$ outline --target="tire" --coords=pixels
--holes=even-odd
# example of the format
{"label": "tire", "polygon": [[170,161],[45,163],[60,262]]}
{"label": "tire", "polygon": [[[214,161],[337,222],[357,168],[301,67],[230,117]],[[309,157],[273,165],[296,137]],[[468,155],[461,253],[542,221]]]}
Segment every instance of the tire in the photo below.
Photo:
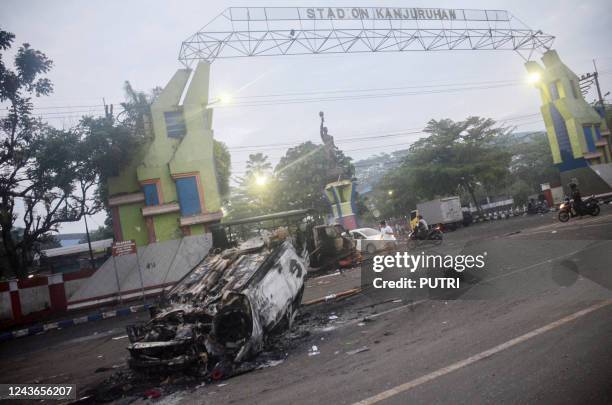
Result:
{"label": "tire", "polygon": [[558,215],[558,218],[560,222],[565,222],[569,221],[570,217],[570,216],[569,212],[565,211],[560,211]]}
{"label": "tire", "polygon": [[600,213],[600,209],[599,205],[597,205],[592,209],[591,214],[593,216],[598,216]]}
{"label": "tire", "polygon": [[369,243],[371,244],[366,245],[366,252],[371,255],[373,255],[376,251],[376,247],[373,243]]}
{"label": "tire", "polygon": [[439,232],[434,232],[430,237],[429,239],[433,241],[436,246],[441,244],[443,240],[443,238],[442,233],[438,231]]}

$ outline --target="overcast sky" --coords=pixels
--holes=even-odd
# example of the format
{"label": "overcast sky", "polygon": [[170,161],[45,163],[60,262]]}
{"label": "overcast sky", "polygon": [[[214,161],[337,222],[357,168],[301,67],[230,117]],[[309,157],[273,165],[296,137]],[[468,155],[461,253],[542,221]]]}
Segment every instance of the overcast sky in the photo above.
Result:
{"label": "overcast sky", "polygon": [[[58,1],[2,0],[0,15],[0,27],[16,34],[17,43],[27,42],[46,53],[55,63],[49,76],[55,87],[55,94],[35,103],[39,110],[53,125],[71,127],[84,112],[101,113],[102,98],[116,104],[123,100],[122,82],[129,80],[136,89],[146,90],[166,84],[180,64],[177,59],[181,42],[228,7],[248,4],[252,6],[425,7],[489,9],[506,9],[531,27],[556,36],[554,47],[568,66],[578,74],[593,71],[592,59],[596,59],[604,92],[612,88],[612,57],[610,53],[612,4],[609,0],[577,1],[573,0],[461,1],[373,1],[294,2],[287,0],[254,2],[212,1],[120,0]],[[389,133],[423,127],[429,119],[451,118],[458,121],[472,114],[500,119],[538,113],[540,101],[536,90],[522,83],[510,86],[458,92],[249,107],[224,107],[215,109],[213,124],[215,136],[232,148],[275,143],[299,143],[306,140],[320,141],[318,111],[325,111],[329,132],[336,137],[338,145],[355,159],[406,147],[420,135],[374,139],[361,142],[342,143],[342,138]],[[263,58],[219,59],[211,67],[211,99],[225,93],[243,96],[284,93],[393,88],[411,86],[434,86],[525,79],[525,72],[522,57],[509,51],[406,53],[292,56]],[[284,147],[232,149],[233,169],[239,175],[250,152],[261,151],[268,154],[274,163],[286,151]],[[508,122],[520,131],[544,129],[541,117],[534,116]],[[84,225],[75,223],[62,227],[63,232],[80,232]],[[104,215],[96,215],[92,227],[102,224]]]}

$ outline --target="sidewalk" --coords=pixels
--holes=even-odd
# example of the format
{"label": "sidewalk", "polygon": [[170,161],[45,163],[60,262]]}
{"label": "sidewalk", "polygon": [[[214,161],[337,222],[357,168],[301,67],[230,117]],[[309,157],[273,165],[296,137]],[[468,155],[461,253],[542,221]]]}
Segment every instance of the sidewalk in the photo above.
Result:
{"label": "sidewalk", "polygon": [[342,273],[337,272],[321,276],[307,280],[304,295],[302,301],[302,305],[310,303],[316,300],[327,298],[326,300],[331,300],[335,299],[337,295],[343,292],[355,290],[361,286],[361,275],[360,266],[343,270]]}
{"label": "sidewalk", "polygon": [[[85,323],[121,316],[125,316],[130,314],[146,310],[153,305],[149,303],[145,304],[140,303],[135,305],[119,305],[116,307],[107,307],[99,308],[93,312],[86,310],[77,311],[66,316],[70,316],[70,318],[56,320],[42,324],[36,324],[29,327],[0,333],[0,342],[22,337],[45,333],[50,330],[61,329]],[[327,301],[339,298],[338,295],[345,292],[355,293],[360,286],[360,267],[345,270],[341,273],[337,272],[321,276],[307,280],[304,295],[302,301],[303,306],[316,301]]]}
{"label": "sidewalk", "polygon": [[91,312],[87,314],[83,315],[84,310],[73,314],[71,318],[54,321],[41,324],[37,324],[24,328],[0,333],[0,342],[22,337],[45,333],[50,330],[61,329],[89,322],[112,318],[119,316],[123,316],[147,310],[152,304],[140,304],[138,305],[127,306],[114,309],[104,308],[100,308],[95,312]]}

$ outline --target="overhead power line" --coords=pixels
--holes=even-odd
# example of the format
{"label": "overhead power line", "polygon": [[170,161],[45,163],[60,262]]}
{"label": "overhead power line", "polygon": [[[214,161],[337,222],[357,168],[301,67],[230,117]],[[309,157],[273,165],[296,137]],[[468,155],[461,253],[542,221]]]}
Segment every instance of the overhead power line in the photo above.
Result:
{"label": "overhead power line", "polygon": [[[392,132],[382,133],[376,133],[370,136],[336,138],[335,137],[335,142],[340,143],[348,143],[360,141],[377,140],[387,138],[392,138],[423,133],[422,128],[424,127],[416,127]],[[312,140],[302,140],[289,143],[282,143],[264,144],[252,145],[228,146],[228,150],[236,152],[256,152],[256,149],[283,149],[291,146],[295,146],[303,142],[314,141]],[[539,113],[531,113],[533,114],[517,115],[519,116],[510,117],[497,121],[500,123],[506,122],[519,121],[532,118],[541,114]]]}
{"label": "overhead power line", "polygon": [[[495,88],[521,85],[522,80],[501,80],[495,81],[469,82],[426,85],[399,86],[380,88],[354,89],[319,90],[258,95],[233,96],[232,99],[248,100],[240,103],[231,103],[225,106],[217,105],[214,107],[219,107],[269,105],[281,105],[289,103],[300,103],[324,101],[339,101],[347,99],[356,99],[405,96],[410,95],[433,94]],[[288,100],[257,100],[259,99],[284,97],[300,95],[330,94],[353,93],[380,92],[393,90],[416,89],[430,89],[433,88],[443,88],[439,90],[428,90],[420,92],[387,93],[377,94],[367,94],[347,96],[340,96],[321,98],[316,98]],[[74,109],[103,109],[104,104],[89,104],[73,105],[45,106],[34,106],[32,110],[67,110],[54,113],[52,111],[39,114],[44,117],[50,114],[73,114],[82,112]],[[607,69],[599,72],[600,76],[612,74],[612,69]],[[122,102],[111,103],[119,106]],[[247,101],[250,99],[256,99],[252,101]]]}
{"label": "overhead power line", "polygon": [[401,86],[381,88],[353,89],[320,90],[316,91],[291,92],[259,95],[234,96],[231,98],[238,99],[261,98],[282,97],[300,95],[325,94],[350,93],[385,91],[426,88],[465,86],[493,84],[501,84],[503,83],[508,84],[512,83],[517,84],[522,81],[517,80],[503,80],[499,81],[487,81],[475,82],[453,83],[429,85],[423,85]]}
{"label": "overhead power line", "polygon": [[322,102],[371,99],[408,96],[415,95],[422,95],[448,93],[457,93],[467,91],[493,89],[505,87],[516,86],[516,84],[502,84],[497,85],[474,87],[468,87],[445,89],[410,92],[383,93],[379,94],[368,94],[348,96],[321,97],[319,98],[306,98],[290,100],[267,100],[238,103],[230,103],[226,105],[219,104],[214,106],[219,108],[248,107],[299,104]]}
{"label": "overhead power line", "polygon": [[[350,149],[342,149],[342,152],[352,152],[366,150],[375,150],[383,148],[403,146],[408,147],[411,145],[403,141],[403,143],[397,143],[385,145],[372,145],[365,147],[356,148]],[[532,120],[527,122],[523,122],[513,126],[516,128],[542,122],[541,118],[536,120]],[[285,156],[273,156],[265,155],[270,159],[279,159]],[[232,161],[232,164],[246,164],[248,161]],[[539,115],[539,113],[535,114],[529,114],[520,117],[525,117],[530,116]],[[296,140],[296,143],[290,144],[292,146],[296,146],[300,144]],[[277,149],[285,149],[283,148],[274,148]],[[424,134],[424,132],[419,132]]]}

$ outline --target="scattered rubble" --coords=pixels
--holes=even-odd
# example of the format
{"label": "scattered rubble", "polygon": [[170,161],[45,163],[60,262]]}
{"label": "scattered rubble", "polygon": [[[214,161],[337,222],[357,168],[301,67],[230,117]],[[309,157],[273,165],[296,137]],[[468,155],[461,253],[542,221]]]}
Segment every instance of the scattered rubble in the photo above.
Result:
{"label": "scattered rubble", "polygon": [[364,346],[359,348],[346,352],[347,355],[352,355],[363,352],[368,351],[369,351],[369,348],[366,346]]}
{"label": "scattered rubble", "polygon": [[312,356],[319,355],[320,353],[318,346],[314,345],[309,349],[308,356]]}

